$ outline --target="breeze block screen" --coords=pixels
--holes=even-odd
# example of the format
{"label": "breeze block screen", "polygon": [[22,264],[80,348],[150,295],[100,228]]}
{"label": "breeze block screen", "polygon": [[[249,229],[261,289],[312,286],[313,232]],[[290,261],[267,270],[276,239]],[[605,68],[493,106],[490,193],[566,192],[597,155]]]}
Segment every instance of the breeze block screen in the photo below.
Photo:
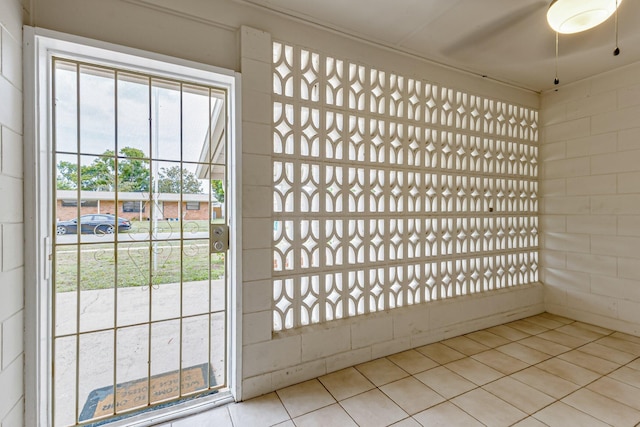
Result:
{"label": "breeze block screen", "polygon": [[421,303],[529,283],[538,281],[538,110],[442,86],[413,76],[406,76],[280,42],[273,42],[273,329],[277,331]]}

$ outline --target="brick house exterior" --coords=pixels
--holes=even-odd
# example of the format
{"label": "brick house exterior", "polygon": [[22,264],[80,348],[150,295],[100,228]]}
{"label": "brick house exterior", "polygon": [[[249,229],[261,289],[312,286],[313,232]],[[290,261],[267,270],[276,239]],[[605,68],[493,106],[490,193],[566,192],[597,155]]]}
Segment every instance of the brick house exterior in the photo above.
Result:
{"label": "brick house exterior", "polygon": [[[82,192],[80,214],[105,213],[114,214],[132,220],[148,220],[152,214],[152,202],[148,193],[119,193],[116,207],[115,193],[110,192]],[[156,196],[158,209],[154,212],[161,220],[176,220],[180,218],[187,220],[205,220],[209,218],[209,196],[205,194],[183,194],[181,203],[179,194],[161,193]],[[55,215],[58,220],[69,220],[78,217],[78,209],[77,204],[78,196],[76,191],[58,190]],[[222,205],[212,196],[211,205],[211,218],[223,218]]]}

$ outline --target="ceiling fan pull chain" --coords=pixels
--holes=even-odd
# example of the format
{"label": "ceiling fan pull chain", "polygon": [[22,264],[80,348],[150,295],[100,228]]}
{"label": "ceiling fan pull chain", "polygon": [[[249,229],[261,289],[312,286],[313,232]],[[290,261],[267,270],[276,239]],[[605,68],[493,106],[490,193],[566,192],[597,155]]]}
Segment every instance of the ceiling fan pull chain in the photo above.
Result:
{"label": "ceiling fan pull chain", "polygon": [[618,27],[618,6],[619,0],[616,0],[615,21],[615,49],[613,53],[614,56],[618,56],[620,54],[620,50],[618,44],[618,32],[619,34]]}
{"label": "ceiling fan pull chain", "polygon": [[559,84],[558,73],[558,59],[559,47],[558,49],[559,43],[559,35],[557,31],[556,33],[555,48],[555,75],[554,84],[557,85]]}

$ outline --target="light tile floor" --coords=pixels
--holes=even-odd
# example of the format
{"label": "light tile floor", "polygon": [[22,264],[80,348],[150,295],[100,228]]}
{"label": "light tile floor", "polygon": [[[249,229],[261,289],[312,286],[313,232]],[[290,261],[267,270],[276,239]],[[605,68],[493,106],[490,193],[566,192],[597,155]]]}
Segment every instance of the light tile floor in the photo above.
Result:
{"label": "light tile floor", "polygon": [[185,419],[173,422],[170,427],[249,427],[274,426],[285,427],[468,426],[617,426],[640,426],[640,338],[549,314],[543,314],[410,350],[339,371],[244,402],[225,406]]}

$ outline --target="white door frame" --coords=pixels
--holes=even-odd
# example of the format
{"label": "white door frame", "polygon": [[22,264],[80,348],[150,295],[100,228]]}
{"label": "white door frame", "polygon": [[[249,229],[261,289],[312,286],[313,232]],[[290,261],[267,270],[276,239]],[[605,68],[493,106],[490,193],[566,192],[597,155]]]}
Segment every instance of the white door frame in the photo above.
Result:
{"label": "white door frame", "polygon": [[[24,55],[24,171],[25,273],[25,426],[35,427],[52,425],[50,403],[51,329],[51,277],[51,229],[49,221],[52,211],[52,196],[48,183],[51,176],[51,59],[52,55],[79,58],[120,68],[134,68],[151,73],[159,73],[183,80],[200,81],[206,84],[224,87],[229,92],[229,142],[227,164],[229,216],[228,221],[231,229],[228,268],[227,275],[230,282],[228,308],[228,381],[232,396],[241,396],[241,321],[242,293],[240,287],[242,282],[241,249],[241,165],[241,85],[240,74],[234,71],[131,48],[43,29],[25,26],[23,47]],[[129,418],[111,425],[149,425],[208,409],[221,403],[220,398],[212,397],[198,399]]]}

